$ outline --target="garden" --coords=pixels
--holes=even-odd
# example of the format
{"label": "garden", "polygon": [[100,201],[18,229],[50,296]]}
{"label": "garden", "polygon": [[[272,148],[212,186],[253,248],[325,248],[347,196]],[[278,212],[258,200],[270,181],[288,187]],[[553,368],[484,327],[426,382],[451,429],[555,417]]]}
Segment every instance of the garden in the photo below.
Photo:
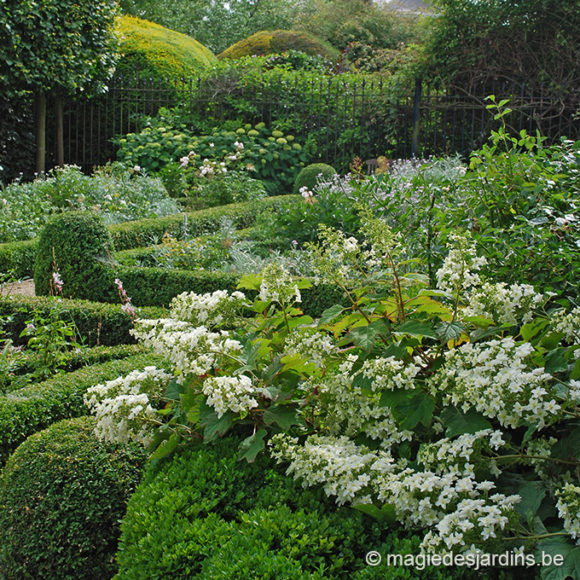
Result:
{"label": "garden", "polygon": [[[510,99],[488,94],[484,106],[489,132],[468,154],[445,152],[425,158],[393,159],[387,150],[369,165],[346,147],[353,134],[364,135],[365,125],[341,126],[326,99],[328,134],[313,134],[308,119],[288,114],[292,82],[283,83],[269,116],[258,120],[251,104],[269,74],[302,80],[331,73],[341,53],[328,42],[340,33],[331,30],[314,56],[307,25],[289,52],[279,47],[286,35],[238,43],[224,52],[274,45],[270,53],[209,64],[196,92],[205,112],[182,102],[135,117],[135,126],[109,142],[112,160],[92,169],[64,163],[31,177],[25,170],[25,148],[11,156],[0,190],[0,579],[212,579],[530,578],[560,580],[580,578],[580,140],[513,128],[518,111]],[[342,35],[356,34],[345,82],[361,82],[373,67],[387,66],[390,91],[403,91],[417,69],[407,50],[372,45],[370,21],[361,18]],[[321,153],[329,135],[340,135],[340,150],[330,159]],[[199,28],[217,46],[225,31]],[[229,97],[218,106],[202,96],[221,92]],[[302,99],[311,105],[321,99],[314,86]],[[24,104],[30,97],[24,90],[12,99]],[[29,296],[14,290],[25,284]]]}

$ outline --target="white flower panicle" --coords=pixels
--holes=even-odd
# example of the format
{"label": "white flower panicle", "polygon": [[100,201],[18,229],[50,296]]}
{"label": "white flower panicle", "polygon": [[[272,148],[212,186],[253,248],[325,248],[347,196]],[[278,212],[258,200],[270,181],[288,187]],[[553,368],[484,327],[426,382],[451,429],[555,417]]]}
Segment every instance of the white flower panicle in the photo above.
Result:
{"label": "white flower panicle", "polygon": [[392,356],[384,358],[367,359],[363,364],[361,369],[363,376],[372,380],[372,389],[376,391],[402,389],[415,389],[414,379],[422,368],[412,363],[408,364]]}
{"label": "white flower panicle", "polygon": [[559,311],[554,313],[552,318],[554,331],[564,334],[563,340],[571,344],[580,344],[580,307],[576,307],[571,312]]}
{"label": "white flower panicle", "polygon": [[536,292],[532,285],[524,284],[514,284],[509,286],[504,283],[486,283],[479,288],[471,291],[467,298],[467,305],[463,312],[463,316],[481,316],[492,320],[497,324],[517,324],[530,322],[533,317],[533,310],[543,305],[546,300],[544,295]]}
{"label": "white flower panicle", "polygon": [[331,336],[326,333],[319,330],[314,326],[304,326],[297,329],[286,337],[284,352],[288,355],[299,355],[305,359],[314,362],[317,366],[322,367],[325,365],[327,357],[337,353],[337,349],[336,345]]}
{"label": "white flower panicle", "polygon": [[161,399],[172,376],[164,371],[151,366],[140,371],[136,370],[125,377],[121,377],[89,388],[84,397],[84,402],[96,416],[95,434],[101,440],[113,442],[120,442],[137,441],[145,445],[149,444],[154,433],[153,422],[159,419],[158,414],[153,405],[157,404]]}
{"label": "white flower panicle", "polygon": [[262,278],[259,295],[259,299],[265,302],[276,302],[282,305],[288,305],[294,302],[301,302],[301,295],[297,285],[293,280],[291,274],[280,265],[273,262],[267,266],[261,273]]}
{"label": "white flower panicle", "polygon": [[430,381],[433,394],[440,390],[449,402],[460,407],[466,412],[472,408],[491,418],[496,418],[502,426],[516,428],[525,423],[536,424],[541,428],[553,422],[561,417],[562,409],[555,399],[553,389],[553,378],[541,368],[529,368],[527,359],[535,351],[530,343],[516,344],[512,337],[508,337],[498,340],[493,340],[486,343],[467,343],[446,353],[444,366]]}
{"label": "white flower panicle", "polygon": [[580,487],[567,482],[561,490],[556,491],[556,495],[558,499],[556,506],[558,510],[559,516],[563,521],[564,528],[573,539],[576,540],[576,544],[580,545]]}
{"label": "white flower panicle", "polygon": [[210,328],[221,325],[232,324],[237,317],[240,311],[246,304],[246,296],[241,292],[237,291],[230,294],[222,289],[211,293],[200,294],[184,292],[173,299],[170,306],[171,312],[171,317],[177,320],[188,322],[194,326],[203,325]]}
{"label": "white flower panicle", "polygon": [[200,376],[208,373],[215,367],[220,366],[221,362],[237,355],[242,351],[242,345],[238,340],[231,339],[227,331],[213,332],[203,326],[195,327],[186,322],[170,319],[159,319],[157,320],[140,320],[132,334],[157,353],[166,356],[173,365],[174,373],[177,381],[183,383],[188,376],[196,375]]}
{"label": "white flower panicle", "polygon": [[464,235],[454,233],[450,235],[450,242],[446,245],[450,249],[441,268],[436,272],[437,282],[437,287],[442,290],[455,294],[463,290],[467,290],[480,285],[481,279],[477,273],[487,262],[486,258],[477,256],[476,248],[474,242]]}
{"label": "white flower panicle", "polygon": [[258,406],[258,402],[255,397],[258,393],[253,386],[250,378],[244,375],[233,377],[226,376],[218,377],[210,377],[203,382],[202,391],[207,397],[206,401],[207,405],[214,408],[220,419],[227,411],[231,411],[235,413],[246,412]]}

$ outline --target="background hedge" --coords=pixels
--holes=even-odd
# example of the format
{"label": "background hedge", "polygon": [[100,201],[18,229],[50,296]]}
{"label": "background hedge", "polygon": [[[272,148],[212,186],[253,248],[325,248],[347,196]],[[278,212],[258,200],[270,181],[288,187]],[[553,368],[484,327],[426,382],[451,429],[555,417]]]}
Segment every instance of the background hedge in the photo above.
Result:
{"label": "background hedge", "polygon": [[87,417],[57,423],[46,430],[27,439],[11,456],[0,477],[0,572],[3,578],[36,578],[60,580],[104,579],[111,578],[115,571],[114,557],[119,533],[119,521],[125,512],[127,502],[138,482],[147,454],[141,446],[112,444],[97,441],[93,435],[94,419]]}

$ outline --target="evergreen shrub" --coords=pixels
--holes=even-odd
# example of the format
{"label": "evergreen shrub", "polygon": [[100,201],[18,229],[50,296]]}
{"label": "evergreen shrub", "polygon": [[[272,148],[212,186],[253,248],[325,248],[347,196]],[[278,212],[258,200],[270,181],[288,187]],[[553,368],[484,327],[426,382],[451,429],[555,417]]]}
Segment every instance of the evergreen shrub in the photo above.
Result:
{"label": "evergreen shrub", "polygon": [[10,458],[0,477],[0,570],[10,578],[75,579],[109,579],[115,572],[114,558],[119,532],[119,520],[124,515],[127,501],[139,481],[141,469],[146,459],[146,452],[141,446],[104,443],[97,441],[93,434],[93,418],[83,417],[58,423],[26,440]]}

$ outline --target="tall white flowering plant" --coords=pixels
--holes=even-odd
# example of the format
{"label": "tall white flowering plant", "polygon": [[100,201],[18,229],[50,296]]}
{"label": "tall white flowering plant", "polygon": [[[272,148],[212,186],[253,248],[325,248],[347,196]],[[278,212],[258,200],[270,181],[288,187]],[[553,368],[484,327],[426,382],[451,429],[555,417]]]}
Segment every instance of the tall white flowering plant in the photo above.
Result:
{"label": "tall white flowering plant", "polygon": [[[134,335],[169,360],[174,373],[156,406],[146,407],[132,381],[130,395],[140,407],[124,422],[119,437],[128,438],[131,429],[142,434],[137,421],[150,422],[157,457],[174,449],[181,441],[195,437],[210,441],[233,429],[245,434],[239,457],[251,462],[259,452],[267,452],[306,486],[322,486],[328,495],[380,519],[424,531],[423,549],[432,552],[479,552],[538,549],[563,555],[569,567],[577,556],[580,524],[578,475],[580,460],[580,309],[549,304],[550,298],[530,286],[497,284],[483,279],[479,273],[484,263],[469,236],[451,235],[447,259],[437,274],[437,286],[430,289],[427,277],[416,272],[416,261],[402,260],[404,239],[368,213],[364,214],[361,240],[321,226],[320,244],[309,247],[316,282],[330,283],[343,289],[344,301],[327,309],[317,321],[301,311],[301,293],[311,283],[294,279],[274,263],[257,276],[245,276],[239,284],[244,293],[183,294],[174,300],[170,319],[138,321]],[[127,396],[117,405],[98,398],[122,392],[117,385],[92,391],[90,403],[99,406],[99,420],[105,420],[105,411],[129,413]]]}

